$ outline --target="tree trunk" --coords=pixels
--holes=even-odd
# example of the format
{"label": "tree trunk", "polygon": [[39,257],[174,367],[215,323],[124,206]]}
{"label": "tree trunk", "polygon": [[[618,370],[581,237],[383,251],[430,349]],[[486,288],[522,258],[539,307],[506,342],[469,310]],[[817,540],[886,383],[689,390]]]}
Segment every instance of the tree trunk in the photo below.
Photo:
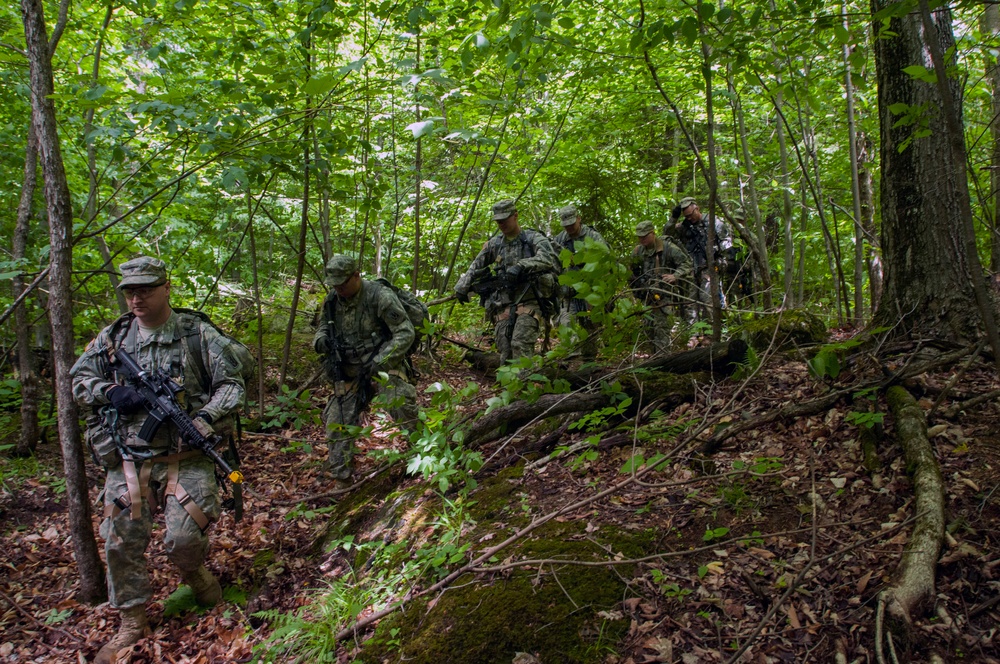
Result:
{"label": "tree trunk", "polygon": [[706,96],[706,115],[707,125],[706,148],[708,159],[707,183],[709,190],[706,257],[706,269],[709,274],[709,303],[712,314],[712,339],[715,343],[721,340],[722,326],[722,312],[718,294],[720,289],[719,275],[716,270],[715,255],[716,230],[715,225],[716,212],[718,204],[717,179],[717,167],[715,155],[714,111],[712,51],[706,36],[706,28],[698,12],[699,30],[702,35],[702,72],[705,84]]}
{"label": "tree trunk", "polygon": [[[991,233],[990,270],[995,273],[1000,271],[1000,58],[994,58],[987,68],[986,74],[991,86],[991,97],[992,119],[990,126],[992,141],[990,180],[991,185],[988,199],[992,204],[987,203],[983,207]],[[1000,6],[994,3],[986,3],[982,6],[981,27],[983,33],[994,36],[1000,34]]]}
{"label": "tree trunk", "polygon": [[[260,289],[257,251],[253,219],[255,214],[249,187],[247,187],[247,194],[248,214],[250,218],[248,228],[250,245],[252,277],[252,289],[254,302],[256,322],[256,346],[258,367],[257,376],[257,400],[259,417],[263,419],[265,390],[265,373],[263,369],[265,362],[263,344],[263,337],[264,325]],[[265,195],[261,192],[261,198]]]}
{"label": "tree trunk", "polygon": [[[845,86],[847,107],[848,135],[851,161],[852,189],[852,197],[854,220],[853,224],[855,241],[854,254],[854,284],[855,326],[860,329],[864,324],[863,282],[864,238],[861,225],[860,179],[859,172],[857,136],[855,118],[854,91],[850,58],[852,49],[845,43],[843,49],[845,69]],[[846,12],[846,6],[842,5],[841,9],[845,31],[849,34],[850,25]]]}
{"label": "tree trunk", "polygon": [[761,304],[766,311],[773,308],[771,275],[770,271],[767,238],[760,210],[756,187],[756,177],[748,143],[745,119],[742,105],[730,73],[728,80],[728,86],[732,101],[737,126],[743,165],[747,175],[748,205],[744,204],[744,211],[748,220],[752,219],[757,248],[753,253],[756,262],[762,300]]}
{"label": "tree trunk", "polygon": [[883,274],[880,243],[878,238],[874,220],[874,194],[872,170],[869,166],[871,162],[871,155],[874,147],[870,138],[867,134],[860,134],[858,142],[859,151],[858,160],[860,193],[861,225],[867,240],[865,255],[865,261],[869,282],[870,311],[874,312],[878,307],[882,294]]}
{"label": "tree trunk", "polygon": [[[94,108],[88,108],[84,115],[85,121],[83,133],[83,138],[86,144],[88,172],[89,192],[84,216],[88,225],[96,218],[97,201],[99,193],[96,165],[96,149],[93,141],[88,139],[93,127]],[[94,238],[107,270],[111,287],[116,299],[120,313],[126,314],[129,310],[123,294],[118,288],[119,281],[118,276],[112,265],[112,256],[103,234],[99,233]],[[114,10],[114,4],[109,2],[101,28],[101,35],[96,44],[91,79],[91,87],[97,87],[99,80],[99,74],[105,35],[112,18]]]}
{"label": "tree trunk", "polygon": [[[420,220],[421,187],[422,181],[422,139],[419,135],[416,139],[415,158],[415,194],[414,217],[414,239],[413,262],[411,281],[411,292],[418,293],[418,281],[420,266],[421,233]],[[419,80],[414,86],[414,98],[416,122],[420,124],[421,114],[419,90]],[[419,73],[420,63],[420,36],[418,27],[416,39],[416,49],[415,68]]]}
{"label": "tree trunk", "polygon": [[[957,162],[949,146],[947,123],[941,112],[943,101],[938,87],[915,79],[902,69],[916,64],[932,69],[927,40],[919,13],[890,18],[887,33],[874,40],[878,82],[878,105],[881,124],[882,231],[881,240],[885,270],[883,296],[872,324],[892,327],[904,320],[903,331],[961,340],[978,339],[981,319],[972,287],[974,270],[981,270],[977,256],[969,254],[961,226],[973,221],[961,213],[968,205],[965,162]],[[927,117],[929,136],[913,137],[919,126],[899,122],[899,117],[890,110],[897,104],[931,109]],[[948,11],[934,15],[939,25],[933,38],[938,40],[943,52],[955,46]],[[873,12],[893,4],[884,0],[872,0]],[[960,101],[960,90],[956,80],[949,81],[954,98]],[[876,23],[874,30],[882,32],[882,25]]]}
{"label": "tree trunk", "polygon": [[53,97],[54,91],[49,46],[47,42],[43,8],[40,0],[22,0],[21,5],[29,63],[33,128],[37,137],[42,168],[50,234],[50,276],[49,311],[55,372],[55,391],[58,402],[58,427],[66,479],[66,495],[76,563],[80,574],[80,601],[97,604],[106,599],[105,578],[93,531],[87,481],[80,435],[78,408],[73,398],[70,371],[75,359],[71,281],[73,216],[69,191],[61,155]]}
{"label": "tree trunk", "polygon": [[301,221],[297,254],[297,260],[291,307],[284,343],[278,386],[279,390],[285,383],[298,304],[300,298],[303,274],[306,260],[309,201],[310,152],[309,143],[309,131],[310,127],[308,120],[303,133],[304,158],[303,197],[301,209]]}
{"label": "tree trunk", "polygon": [[[17,456],[29,456],[33,454],[39,438],[38,413],[40,393],[40,385],[29,334],[16,334],[18,377],[21,384],[21,425],[16,450]],[[26,146],[24,176],[12,246],[12,258],[16,264],[25,259],[37,179],[38,152],[34,129],[29,126]],[[14,309],[15,329],[23,331],[29,329],[28,305],[26,300]],[[24,277],[19,273],[12,280],[12,294],[15,302],[25,290]]]}

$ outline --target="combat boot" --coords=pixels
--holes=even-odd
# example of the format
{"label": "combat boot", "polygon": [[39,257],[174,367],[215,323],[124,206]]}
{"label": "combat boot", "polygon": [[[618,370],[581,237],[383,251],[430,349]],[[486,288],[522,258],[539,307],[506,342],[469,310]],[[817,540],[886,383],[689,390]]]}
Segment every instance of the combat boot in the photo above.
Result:
{"label": "combat boot", "polygon": [[182,572],[182,576],[185,583],[190,586],[195,596],[197,603],[204,607],[211,607],[218,603],[222,597],[222,589],[220,583],[212,573],[202,564],[198,569],[193,572]]}
{"label": "combat boot", "polygon": [[148,622],[145,605],[120,610],[121,624],[119,630],[113,638],[101,648],[94,660],[95,664],[111,664],[117,661],[118,652],[136,643],[148,633]]}

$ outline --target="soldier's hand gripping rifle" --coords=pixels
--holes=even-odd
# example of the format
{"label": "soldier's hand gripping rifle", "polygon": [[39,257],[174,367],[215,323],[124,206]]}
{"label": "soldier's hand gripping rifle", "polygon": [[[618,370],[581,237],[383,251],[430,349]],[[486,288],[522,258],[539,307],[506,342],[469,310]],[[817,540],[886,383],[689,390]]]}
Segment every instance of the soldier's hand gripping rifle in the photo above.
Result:
{"label": "soldier's hand gripping rifle", "polygon": [[[340,411],[340,420],[344,419],[343,399],[349,392],[349,380],[344,370],[344,350],[341,342],[336,334],[328,334],[327,339],[329,351],[321,355],[321,362],[328,379],[334,387],[334,392]],[[372,352],[361,373],[355,378],[358,394],[356,408],[358,412],[362,411],[371,400],[374,391],[371,380],[371,357],[375,355],[377,349]],[[332,320],[329,325],[333,326]]]}
{"label": "soldier's hand gripping rifle", "polygon": [[223,472],[237,490],[244,480],[243,474],[237,469],[232,468],[226,460],[215,451],[215,446],[223,439],[217,435],[206,436],[197,428],[190,415],[178,404],[177,395],[185,389],[179,385],[162,370],[151,373],[141,368],[132,356],[123,348],[117,348],[113,354],[113,365],[116,372],[130,384],[142,398],[148,414],[138,434],[139,438],[148,442],[152,441],[159,427],[165,422],[169,421],[176,427],[184,443],[208,456]]}
{"label": "soldier's hand gripping rifle", "polygon": [[496,272],[487,267],[483,267],[473,273],[472,279],[469,286],[469,290],[476,293],[480,296],[481,304],[483,307],[489,296],[495,292],[503,290],[510,291],[513,298],[513,291],[519,284],[519,280],[515,280],[511,278],[506,270],[502,268],[498,268]]}

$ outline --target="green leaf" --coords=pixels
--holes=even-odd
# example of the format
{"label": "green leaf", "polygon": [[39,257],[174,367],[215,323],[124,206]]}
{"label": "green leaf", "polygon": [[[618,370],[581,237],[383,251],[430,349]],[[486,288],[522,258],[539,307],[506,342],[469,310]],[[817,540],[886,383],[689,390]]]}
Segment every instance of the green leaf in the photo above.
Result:
{"label": "green leaf", "polygon": [[623,465],[619,472],[621,474],[631,474],[637,471],[645,463],[645,459],[641,453],[636,453]]}
{"label": "green leaf", "polygon": [[842,45],[848,44],[850,39],[850,35],[844,24],[838,23],[833,26],[834,36],[838,43]]}
{"label": "green leaf", "polygon": [[435,124],[433,120],[428,120],[410,124],[405,128],[413,134],[414,138],[419,138],[432,132]]}
{"label": "green leaf", "polygon": [[105,93],[108,89],[107,86],[102,85],[98,85],[93,87],[86,91],[83,95],[84,98],[90,101],[94,101],[101,98]]}
{"label": "green leaf", "polygon": [[339,68],[339,73],[343,75],[353,72],[360,71],[364,66],[368,59],[368,55],[361,58]]}
{"label": "green leaf", "polygon": [[311,79],[304,84],[302,89],[305,94],[312,96],[318,96],[323,95],[333,89],[340,77],[339,75],[329,74],[329,75]]}

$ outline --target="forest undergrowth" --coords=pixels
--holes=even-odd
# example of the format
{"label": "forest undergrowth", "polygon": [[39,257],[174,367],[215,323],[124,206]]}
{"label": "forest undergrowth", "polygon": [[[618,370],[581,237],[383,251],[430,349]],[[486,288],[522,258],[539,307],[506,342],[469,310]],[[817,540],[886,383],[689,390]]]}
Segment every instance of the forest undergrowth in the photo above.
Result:
{"label": "forest undergrowth", "polygon": [[[247,489],[245,518],[236,524],[228,511],[214,527],[209,566],[222,580],[226,602],[199,614],[155,536],[149,552],[155,598],[150,608],[154,632],[121,661],[189,663],[295,661],[296,652],[275,647],[274,633],[284,623],[288,639],[314,639],[297,652],[302,659],[321,630],[330,661],[511,661],[522,650],[539,663],[584,661],[632,664],[647,662],[875,662],[874,634],[877,597],[892,579],[913,524],[913,493],[883,394],[866,390],[815,415],[779,419],[731,437],[710,457],[699,452],[700,443],[722,428],[877,377],[880,367],[862,362],[839,369],[835,382],[817,379],[803,360],[775,354],[746,382],[731,379],[696,385],[695,398],[668,413],[637,403],[642,422],[622,422],[615,435],[571,449],[591,434],[566,427],[579,415],[524,428],[480,451],[489,460],[498,447],[549,436],[554,457],[546,461],[533,454],[476,476],[480,488],[460,494],[396,471],[391,495],[431,505],[429,523],[393,561],[402,569],[412,560],[428,560],[422,571],[372,606],[359,593],[341,613],[324,616],[328,593],[382,573],[360,551],[365,543],[389,540],[387,523],[357,522],[355,532],[331,534],[331,521],[351,494],[336,494],[322,472],[322,430],[309,416],[291,420],[298,429],[247,436],[243,446]],[[956,367],[921,376],[910,384],[924,412],[933,409],[928,432],[944,478],[948,535],[937,569],[937,604],[915,622],[907,661],[999,661],[1000,552],[994,527],[1000,514],[995,475],[1000,458],[996,400],[956,412],[955,405],[999,388],[988,363],[978,360],[944,391]],[[117,626],[117,615],[106,605],[88,607],[73,600],[76,581],[57,448],[50,441],[33,460],[2,459],[0,495],[0,662],[88,662]],[[530,594],[551,590],[566,618],[578,617],[571,644],[547,643],[548,623],[517,630],[471,611],[467,621],[446,606],[514,587],[523,580]],[[458,406],[466,415],[482,410],[496,389],[486,377],[452,360],[421,359],[422,389],[436,382],[481,384],[483,389]],[[531,531],[428,598],[419,593],[540,517],[558,512],[545,529]],[[414,602],[355,637],[337,641],[338,632],[410,592]],[[576,575],[613,573],[617,594],[592,601]],[[361,441],[362,451],[406,450],[403,438],[379,426]],[[487,634],[459,649],[441,634],[469,630],[476,621]],[[383,461],[358,455],[356,477],[375,476]],[[327,623],[323,630],[273,619],[279,613]],[[92,497],[97,500],[99,468],[89,466]],[[708,417],[713,425],[677,448]],[[319,408],[326,393],[320,388],[308,397]],[[501,486],[503,506],[487,503]],[[365,501],[385,504],[386,494],[371,494]],[[545,537],[574,545],[562,551]],[[444,558],[420,556],[430,546]],[[616,483],[622,488],[595,498]],[[862,442],[875,440],[874,455]]]}

